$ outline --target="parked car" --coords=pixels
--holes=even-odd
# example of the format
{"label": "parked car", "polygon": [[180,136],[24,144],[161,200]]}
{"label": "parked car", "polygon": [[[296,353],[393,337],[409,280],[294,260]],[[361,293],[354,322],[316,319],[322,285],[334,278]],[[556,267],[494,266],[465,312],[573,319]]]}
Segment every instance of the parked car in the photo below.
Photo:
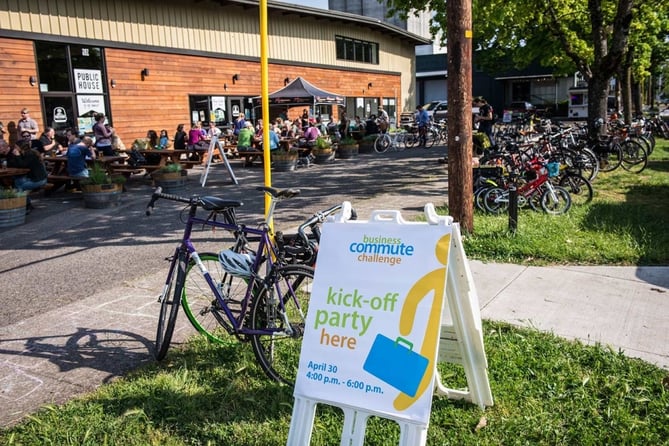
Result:
{"label": "parked car", "polygon": [[530,114],[535,112],[536,108],[533,104],[525,101],[517,101],[511,103],[507,109],[512,112],[512,118],[515,119],[522,118]]}
{"label": "parked car", "polygon": [[431,119],[438,120],[434,116],[435,111],[439,110],[443,117],[439,119],[444,119],[447,108],[447,101],[443,100],[438,101],[433,101],[426,103],[428,104],[423,105],[423,109],[427,111],[428,115]]}
{"label": "parked car", "polygon": [[448,105],[446,101],[442,101],[434,107],[433,112],[431,118],[436,122],[447,119],[448,109]]}

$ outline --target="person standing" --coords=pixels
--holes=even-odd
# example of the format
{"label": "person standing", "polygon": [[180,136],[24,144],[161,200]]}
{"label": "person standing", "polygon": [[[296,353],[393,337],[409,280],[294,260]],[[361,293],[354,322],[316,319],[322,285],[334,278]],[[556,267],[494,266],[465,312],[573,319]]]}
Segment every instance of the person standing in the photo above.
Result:
{"label": "person standing", "polygon": [[417,110],[416,117],[416,121],[418,126],[419,142],[419,147],[421,146],[426,147],[427,143],[427,133],[429,125],[430,120],[429,115],[422,105],[418,105],[416,109]]}
{"label": "person standing", "polygon": [[112,137],[114,133],[114,129],[105,124],[106,118],[104,114],[100,113],[95,116],[96,122],[93,127],[93,131],[95,139],[95,146],[100,154],[104,156],[114,156],[114,151],[112,147]]}
{"label": "person standing", "polygon": [[233,133],[235,137],[237,137],[242,129],[245,128],[246,122],[245,117],[243,113],[239,112],[236,118],[235,117]]}
{"label": "person standing", "polygon": [[17,140],[21,139],[22,133],[26,132],[30,133],[30,140],[37,139],[37,136],[39,129],[37,122],[33,119],[30,116],[29,110],[26,108],[21,109],[21,117],[18,121],[17,126]]}
{"label": "person standing", "polygon": [[386,133],[389,127],[390,123],[390,121],[388,113],[387,113],[382,105],[380,105],[378,109],[379,116],[378,117],[378,128],[381,134],[382,133]]}
{"label": "person standing", "polygon": [[473,103],[475,107],[479,107],[479,113],[476,117],[476,120],[479,124],[479,130],[488,136],[491,146],[494,145],[493,132],[494,116],[493,109],[482,96],[475,98]]}

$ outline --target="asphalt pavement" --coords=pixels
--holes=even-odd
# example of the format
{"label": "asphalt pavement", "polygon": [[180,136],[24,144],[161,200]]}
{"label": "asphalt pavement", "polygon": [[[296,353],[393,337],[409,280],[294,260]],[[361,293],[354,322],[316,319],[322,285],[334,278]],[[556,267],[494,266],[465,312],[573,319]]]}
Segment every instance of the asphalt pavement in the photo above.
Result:
{"label": "asphalt pavement", "polygon": [[[0,426],[12,425],[45,404],[58,404],[88,392],[142,364],[153,360],[153,343],[159,306],[156,300],[167,269],[165,259],[172,251],[183,227],[180,217],[182,206],[160,201],[153,216],[146,218],[144,211],[152,190],[150,179],[139,176],[130,179],[119,207],[101,210],[84,209],[80,195],[63,192],[33,198],[35,209],[27,218],[26,224],[0,232],[2,250],[0,324]],[[549,331],[566,338],[606,345],[669,370],[669,267],[628,267],[570,266],[538,267],[470,261],[482,317]],[[447,194],[446,166],[436,162],[446,152],[443,147],[376,154],[361,154],[357,159],[272,174],[272,184],[277,188],[296,187],[303,192],[297,197],[280,203],[275,214],[278,229],[292,229],[312,213],[346,200],[351,202],[362,220],[374,209],[400,210],[406,220],[420,216],[425,204],[445,205]],[[199,183],[202,166],[190,170],[186,194],[217,195],[245,202],[237,216],[245,221],[260,222],[265,201],[255,188],[264,184],[262,167],[242,167],[242,162],[234,160],[230,163],[239,182],[236,186],[221,162],[212,166],[204,187]],[[194,234],[195,240],[216,250],[227,241],[222,234],[199,229]],[[194,333],[182,316],[176,334],[177,342]]]}

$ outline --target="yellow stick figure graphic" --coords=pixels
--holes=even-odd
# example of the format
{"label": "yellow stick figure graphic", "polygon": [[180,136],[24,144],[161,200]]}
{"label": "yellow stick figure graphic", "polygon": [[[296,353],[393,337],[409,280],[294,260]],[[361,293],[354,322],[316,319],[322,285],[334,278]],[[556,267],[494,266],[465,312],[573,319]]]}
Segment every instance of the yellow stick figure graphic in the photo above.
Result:
{"label": "yellow stick figure graphic", "polygon": [[407,336],[412,332],[417,309],[420,302],[431,295],[433,296],[433,303],[431,307],[420,352],[420,354],[429,360],[426,372],[419,385],[416,394],[412,397],[404,393],[400,393],[393,402],[394,408],[399,411],[407,409],[421,396],[431,383],[436,361],[436,345],[439,339],[440,319],[444,301],[450,243],[450,233],[438,240],[435,249],[435,255],[438,261],[445,266],[428,273],[419,279],[409,291],[401,311],[399,329],[401,336]]}

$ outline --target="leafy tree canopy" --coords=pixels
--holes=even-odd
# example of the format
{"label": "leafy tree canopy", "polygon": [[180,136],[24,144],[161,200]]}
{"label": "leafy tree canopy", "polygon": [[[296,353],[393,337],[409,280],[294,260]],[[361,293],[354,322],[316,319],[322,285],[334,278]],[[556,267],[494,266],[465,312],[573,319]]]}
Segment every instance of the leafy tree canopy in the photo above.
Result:
{"label": "leafy tree canopy", "polygon": [[[669,8],[664,0],[645,0],[636,4],[631,0],[473,0],[472,11],[476,63],[491,73],[511,68],[523,69],[534,61],[539,61],[541,65],[553,68],[556,75],[568,75],[578,70],[589,80],[594,71],[608,71],[598,75],[613,76],[622,54],[626,52],[628,45],[634,49],[632,63],[635,76],[647,77],[653,70],[654,53],[666,54],[669,43]],[[434,13],[431,30],[434,35],[446,36],[446,2],[439,0],[388,0],[389,12],[406,16],[420,10],[430,10]],[[629,42],[626,34],[629,29]]]}

